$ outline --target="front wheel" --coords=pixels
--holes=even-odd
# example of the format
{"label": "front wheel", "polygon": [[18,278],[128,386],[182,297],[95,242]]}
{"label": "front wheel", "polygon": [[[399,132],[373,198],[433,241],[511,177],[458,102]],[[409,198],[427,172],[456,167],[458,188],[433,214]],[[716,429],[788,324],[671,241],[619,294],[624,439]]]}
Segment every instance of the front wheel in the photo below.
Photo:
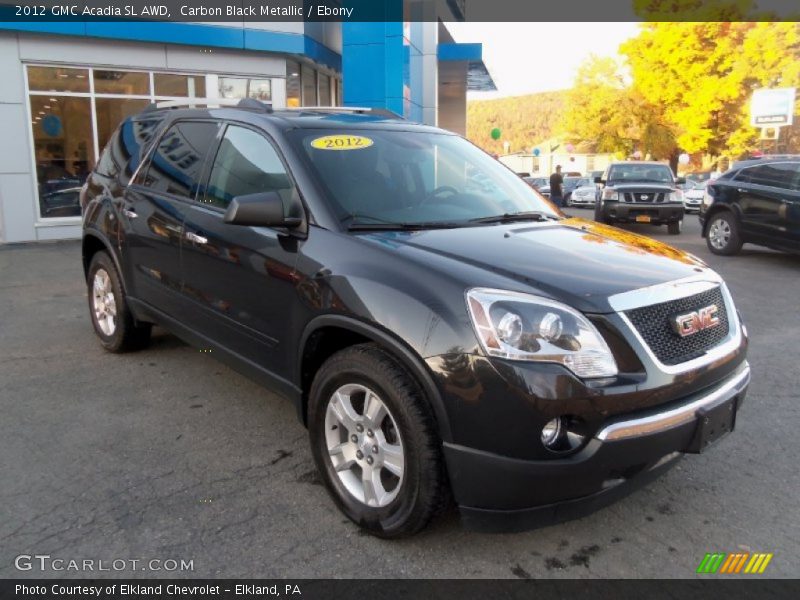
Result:
{"label": "front wheel", "polygon": [[743,242],[740,235],[738,223],[732,213],[728,212],[721,212],[712,217],[707,233],[707,246],[712,253],[720,255],[732,255],[739,252],[742,246]]}
{"label": "front wheel", "polygon": [[430,409],[414,381],[392,356],[373,344],[362,344],[340,351],[326,361],[315,376],[309,396],[309,435],[315,462],[331,495],[344,514],[369,532],[379,537],[392,538],[412,534],[422,529],[445,505],[447,494],[441,445]]}
{"label": "front wheel", "polygon": [[680,221],[676,221],[668,223],[668,233],[671,235],[679,235],[682,230],[682,220],[678,220]]}

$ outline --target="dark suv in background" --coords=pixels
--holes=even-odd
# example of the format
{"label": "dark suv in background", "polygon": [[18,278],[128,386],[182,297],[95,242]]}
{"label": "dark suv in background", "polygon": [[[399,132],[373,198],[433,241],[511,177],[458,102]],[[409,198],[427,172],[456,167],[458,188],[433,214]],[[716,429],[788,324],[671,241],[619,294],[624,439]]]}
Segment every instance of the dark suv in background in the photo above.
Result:
{"label": "dark suv in background", "polygon": [[111,139],[84,189],[83,259],[92,325],[102,345],[113,353],[145,347],[156,323],[290,399],[308,430],[312,456],[333,499],[350,519],[377,536],[394,537],[418,531],[454,497],[466,522],[479,529],[517,529],[570,518],[602,506],[670,467],[683,453],[698,453],[733,428],[750,379],[746,333],[722,278],[695,257],[655,241],[584,220],[567,218],[511,171],[460,136],[368,109],[275,109],[250,99],[234,107],[191,109],[156,106],[125,120]]}
{"label": "dark suv in background", "polygon": [[671,169],[667,164],[647,161],[629,161],[610,164],[600,178],[595,179],[595,183],[601,184],[595,209],[595,220],[605,224],[637,222],[658,225],[667,224],[669,234],[680,235],[684,213],[683,192],[677,187],[686,181],[681,178],[675,178]]}
{"label": "dark suv in background", "polygon": [[800,155],[766,157],[739,162],[731,169],[708,184],[701,204],[699,217],[708,247],[713,253],[723,255],[736,254],[746,242],[795,253],[800,252]]}

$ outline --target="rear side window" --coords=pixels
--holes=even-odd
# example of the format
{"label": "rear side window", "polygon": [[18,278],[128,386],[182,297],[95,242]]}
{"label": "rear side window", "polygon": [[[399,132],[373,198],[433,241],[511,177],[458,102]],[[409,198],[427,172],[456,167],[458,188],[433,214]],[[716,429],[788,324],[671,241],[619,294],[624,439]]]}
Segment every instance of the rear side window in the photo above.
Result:
{"label": "rear side window", "polygon": [[170,126],[158,142],[151,156],[145,179],[143,184],[153,190],[193,200],[200,185],[199,181],[207,152],[213,145],[219,125],[212,121],[195,122],[188,121],[176,123]]}
{"label": "rear side window", "polygon": [[798,170],[800,167],[800,163],[794,163],[786,162],[760,165],[744,169],[737,175],[736,180],[753,184],[785,189],[798,189]]}
{"label": "rear side window", "polygon": [[278,192],[281,196],[285,207],[289,207],[294,191],[294,186],[277,152],[269,141],[260,134],[247,128],[231,125],[226,131],[213,163],[204,202],[220,208],[226,208],[234,197],[242,195],[272,191]]}

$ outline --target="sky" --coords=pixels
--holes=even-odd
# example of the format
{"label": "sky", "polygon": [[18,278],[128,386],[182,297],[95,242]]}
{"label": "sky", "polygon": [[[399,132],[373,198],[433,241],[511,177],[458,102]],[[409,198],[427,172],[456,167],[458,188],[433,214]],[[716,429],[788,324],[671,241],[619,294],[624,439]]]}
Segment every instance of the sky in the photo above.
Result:
{"label": "sky", "polygon": [[619,45],[627,39],[636,35],[638,31],[636,22],[618,23],[446,23],[456,42],[479,42],[483,44],[483,59],[498,88],[498,92],[472,92],[467,95],[470,100],[487,99],[566,89],[571,87],[578,68],[583,61],[592,54],[600,56],[616,56]]}

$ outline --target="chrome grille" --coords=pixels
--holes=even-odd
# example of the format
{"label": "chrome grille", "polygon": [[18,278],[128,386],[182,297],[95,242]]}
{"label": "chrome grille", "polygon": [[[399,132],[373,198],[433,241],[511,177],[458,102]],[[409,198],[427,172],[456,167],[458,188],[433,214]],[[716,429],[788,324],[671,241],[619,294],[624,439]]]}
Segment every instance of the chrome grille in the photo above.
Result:
{"label": "chrome grille", "polygon": [[[655,356],[665,365],[677,365],[699,357],[722,342],[729,333],[730,328],[726,305],[720,287],[715,288],[684,298],[625,311],[625,314]],[[718,308],[717,316],[719,320],[718,326],[700,331],[684,338],[673,330],[672,321],[678,315],[700,309],[714,303]]]}
{"label": "chrome grille", "polygon": [[663,203],[665,200],[665,193],[643,192],[625,192],[622,197],[626,203]]}

